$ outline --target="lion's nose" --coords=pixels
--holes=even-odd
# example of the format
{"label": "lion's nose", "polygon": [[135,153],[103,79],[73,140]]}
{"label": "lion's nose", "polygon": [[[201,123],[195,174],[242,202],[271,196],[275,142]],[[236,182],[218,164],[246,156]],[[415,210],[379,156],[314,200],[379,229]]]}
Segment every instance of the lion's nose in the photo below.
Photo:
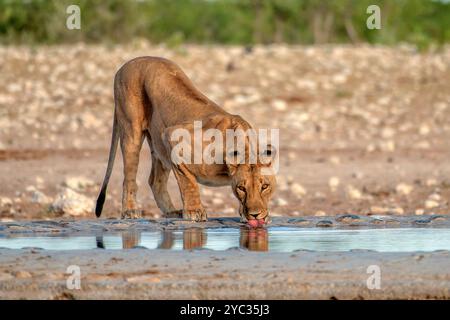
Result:
{"label": "lion's nose", "polygon": [[247,214],[250,216],[254,218],[254,219],[258,219],[256,218],[262,213],[259,211],[251,211]]}

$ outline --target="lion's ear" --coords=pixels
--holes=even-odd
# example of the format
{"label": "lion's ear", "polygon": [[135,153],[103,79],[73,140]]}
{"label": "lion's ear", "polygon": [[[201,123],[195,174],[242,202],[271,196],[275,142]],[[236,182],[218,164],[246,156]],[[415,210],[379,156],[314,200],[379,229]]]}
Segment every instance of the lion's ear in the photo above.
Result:
{"label": "lion's ear", "polygon": [[275,159],[277,154],[277,150],[273,145],[269,144],[263,148],[259,154],[259,161],[262,165],[267,166],[271,166]]}

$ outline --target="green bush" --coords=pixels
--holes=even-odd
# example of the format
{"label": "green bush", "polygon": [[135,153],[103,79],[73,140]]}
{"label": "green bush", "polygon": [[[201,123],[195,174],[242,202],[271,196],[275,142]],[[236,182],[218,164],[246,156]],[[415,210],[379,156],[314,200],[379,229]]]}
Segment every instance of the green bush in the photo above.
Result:
{"label": "green bush", "polygon": [[[75,41],[117,43],[128,42],[135,38],[145,38],[156,43],[164,42],[177,47],[181,42],[198,43],[247,44],[261,43],[265,44],[279,42],[304,44],[315,43],[331,43],[364,42],[390,44],[401,42],[410,42],[424,49],[430,45],[441,45],[450,41],[450,1],[446,0],[102,0],[0,0],[0,40],[2,44],[67,43]],[[372,4],[377,4],[381,7],[382,23],[382,30],[370,30],[366,28],[367,7]],[[81,30],[67,30],[66,25],[66,7],[71,4],[78,4],[81,10]]]}

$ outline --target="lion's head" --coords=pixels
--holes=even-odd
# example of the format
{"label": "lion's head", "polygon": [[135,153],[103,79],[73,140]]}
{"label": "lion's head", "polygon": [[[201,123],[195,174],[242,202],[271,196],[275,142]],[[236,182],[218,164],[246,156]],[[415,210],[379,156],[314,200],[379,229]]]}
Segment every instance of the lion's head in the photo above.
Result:
{"label": "lion's head", "polygon": [[[258,155],[258,160],[256,164],[229,162],[228,166],[231,178],[231,187],[234,194],[240,202],[239,212],[242,222],[248,222],[254,226],[261,225],[269,222],[269,215],[268,204],[276,188],[276,182],[275,175],[272,168],[272,163],[276,152],[273,147],[269,147]],[[234,150],[232,156],[237,156]]]}

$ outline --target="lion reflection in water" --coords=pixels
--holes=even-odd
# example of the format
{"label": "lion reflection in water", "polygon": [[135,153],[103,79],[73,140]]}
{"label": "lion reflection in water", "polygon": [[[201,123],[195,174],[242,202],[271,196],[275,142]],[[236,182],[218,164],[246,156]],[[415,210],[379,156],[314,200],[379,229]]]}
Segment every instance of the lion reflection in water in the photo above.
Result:
{"label": "lion reflection in water", "polygon": [[[251,229],[244,227],[240,228],[239,246],[250,251],[268,251],[268,231],[264,228]],[[206,247],[207,242],[207,233],[205,229],[199,228],[190,228],[182,231],[183,235],[183,250],[189,250]],[[132,249],[140,246],[141,240],[141,233],[139,232],[131,231],[122,233],[122,249]],[[162,232],[162,240],[157,248],[160,249],[172,249],[175,244],[176,236],[173,230],[166,230]],[[105,249],[102,237],[97,237],[97,247]]]}

